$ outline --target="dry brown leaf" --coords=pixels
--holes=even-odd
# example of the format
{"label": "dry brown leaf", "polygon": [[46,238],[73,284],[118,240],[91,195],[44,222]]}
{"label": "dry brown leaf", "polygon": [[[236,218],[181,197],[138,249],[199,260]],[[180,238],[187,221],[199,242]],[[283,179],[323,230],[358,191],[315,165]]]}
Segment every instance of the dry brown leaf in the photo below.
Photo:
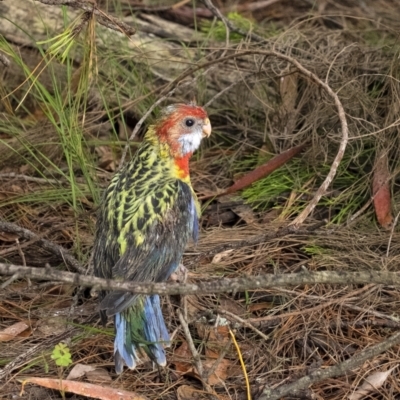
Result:
{"label": "dry brown leaf", "polygon": [[204,392],[203,390],[199,390],[192,387],[188,385],[181,385],[177,390],[177,399],[180,400],[205,400],[209,399],[209,394]]}
{"label": "dry brown leaf", "polygon": [[24,189],[20,186],[15,184],[12,184],[10,188],[10,191],[13,193],[21,194],[24,193]]}
{"label": "dry brown leaf", "polygon": [[30,172],[31,168],[32,167],[28,164],[23,164],[25,165],[20,166],[19,171],[21,174],[25,174]]}
{"label": "dry brown leaf", "polygon": [[90,397],[102,400],[147,400],[149,399],[133,392],[127,391],[120,389],[97,385],[85,382],[80,382],[68,380],[64,380],[47,378],[32,377],[23,381],[23,386],[28,383],[36,384],[48,388],[58,390],[62,392],[68,392],[73,393],[87,397]]}
{"label": "dry brown leaf", "polygon": [[77,363],[71,370],[68,375],[66,379],[68,380],[72,380],[77,379],[83,376],[88,372],[93,371],[96,367],[94,366]]}
{"label": "dry brown leaf", "polygon": [[98,161],[99,167],[100,167],[113,173],[116,169],[115,158],[113,153],[110,147],[108,146],[98,146],[94,149],[99,156],[99,163]]}
{"label": "dry brown leaf", "polygon": [[226,325],[210,326],[205,324],[199,321],[196,325],[197,332],[200,338],[206,341],[206,348],[214,347],[217,346],[218,350],[225,346],[226,343],[230,341],[229,330],[228,326]]}
{"label": "dry brown leaf", "polygon": [[189,348],[188,344],[185,340],[176,350],[175,349],[173,362],[175,365],[176,371],[183,375],[187,374],[192,376],[196,376],[196,374],[192,364],[188,360],[192,360],[192,355]]}
{"label": "dry brown leaf", "polygon": [[390,174],[388,167],[387,152],[383,151],[377,155],[377,158],[375,166],[372,186],[373,196],[373,202],[376,216],[379,223],[384,229],[390,230],[393,223],[393,218],[391,210]]}
{"label": "dry brown leaf", "polygon": [[[213,374],[210,375],[207,382],[211,385],[220,385],[225,382],[228,376],[232,376],[232,362],[227,359],[222,359],[218,364]],[[207,358],[203,363],[204,370],[207,375],[207,370],[209,370],[214,366],[216,359]],[[228,373],[229,370],[229,375]]]}
{"label": "dry brown leaf", "polygon": [[[192,359],[192,355],[186,341],[174,352],[174,359],[173,363],[175,364],[176,371],[183,375],[187,375],[202,380],[193,364],[188,361]],[[219,385],[226,380],[228,376],[236,376],[240,371],[234,366],[230,360],[226,359],[222,359],[208,379],[208,383],[211,385]],[[206,349],[206,354],[210,355],[202,362],[205,374],[214,366],[218,353]]]}
{"label": "dry brown leaf", "polygon": [[248,314],[248,312],[245,307],[242,306],[239,302],[235,301],[231,298],[227,297],[221,297],[219,300],[219,307],[224,310],[234,314],[238,316],[244,316]]}
{"label": "dry brown leaf", "polygon": [[220,353],[230,341],[229,330],[228,325],[209,326],[203,323],[199,322],[195,324],[199,336],[205,343],[205,354],[207,358],[215,359],[218,358]]}
{"label": "dry brown leaf", "polygon": [[197,297],[193,295],[188,295],[187,297],[186,295],[187,307],[187,311],[188,319],[191,320],[196,319],[194,318],[198,315],[200,307],[199,306],[199,301]]}
{"label": "dry brown leaf", "polygon": [[87,371],[85,375],[89,382],[96,383],[108,383],[112,382],[112,379],[107,370],[103,368],[98,367],[91,371]]}
{"label": "dry brown leaf", "polygon": [[208,338],[206,349],[206,354],[207,358],[209,357],[214,358],[218,358],[220,352],[231,340],[229,334],[229,327],[226,325],[220,325],[216,327],[211,329],[210,334]]}
{"label": "dry brown leaf", "polygon": [[386,381],[386,380],[392,372],[397,366],[386,371],[380,372],[375,372],[367,377],[364,381],[362,385],[353,393],[349,397],[348,395],[348,400],[362,400],[372,392],[373,392],[380,388]]}
{"label": "dry brown leaf", "polygon": [[60,334],[66,331],[68,327],[68,319],[63,316],[57,316],[53,317],[49,317],[44,319],[39,320],[37,324],[37,329],[38,333],[47,336],[51,335]]}
{"label": "dry brown leaf", "polygon": [[243,204],[232,207],[232,211],[236,214],[245,222],[250,225],[256,223],[257,221],[257,217],[252,208],[247,204]]}
{"label": "dry brown leaf", "polygon": [[12,340],[23,333],[25,331],[29,328],[29,325],[24,322],[20,321],[7,328],[0,332],[0,342],[7,342]]}

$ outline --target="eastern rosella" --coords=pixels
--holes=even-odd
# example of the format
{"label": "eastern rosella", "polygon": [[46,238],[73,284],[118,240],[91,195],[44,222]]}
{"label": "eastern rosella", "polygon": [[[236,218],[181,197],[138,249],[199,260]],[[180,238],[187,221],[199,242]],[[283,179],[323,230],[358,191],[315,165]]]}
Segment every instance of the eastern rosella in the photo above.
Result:
{"label": "eastern rosella", "polygon": [[[190,182],[189,169],[189,160],[194,151],[198,148],[203,137],[208,137],[211,133],[211,126],[206,111],[201,107],[190,104],[174,104],[163,109],[160,119],[148,129],[140,146],[132,160],[114,176],[104,195],[98,215],[94,248],[94,270],[96,276],[123,281],[148,282],[166,281],[179,265],[186,245],[190,239],[197,240],[199,207],[197,199]],[[103,324],[107,322],[107,317],[114,316],[115,328],[114,355],[116,372],[121,373],[124,365],[132,369],[136,367],[139,354],[143,351],[160,366],[166,365],[164,346],[168,346],[170,338],[163,318],[158,295],[145,296],[115,291],[101,293],[100,312]]]}

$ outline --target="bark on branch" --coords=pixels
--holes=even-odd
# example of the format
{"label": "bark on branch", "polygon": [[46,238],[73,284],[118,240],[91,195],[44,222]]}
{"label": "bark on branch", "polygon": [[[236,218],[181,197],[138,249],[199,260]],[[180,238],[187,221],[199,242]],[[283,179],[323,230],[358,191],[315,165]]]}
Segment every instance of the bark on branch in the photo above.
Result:
{"label": "bark on branch", "polygon": [[344,375],[349,371],[362,365],[365,361],[370,360],[394,346],[400,344],[400,331],[382,342],[376,345],[362,351],[353,357],[343,362],[327,368],[323,368],[316,370],[294,382],[283,386],[274,390],[268,389],[264,389],[263,394],[256,400],[277,400],[289,394],[293,396],[300,392],[314,383],[320,382],[326,379]]}
{"label": "bark on branch", "polygon": [[340,284],[345,285],[370,283],[400,286],[400,274],[386,271],[359,271],[355,272],[335,271],[305,272],[293,274],[282,274],[278,275],[268,274],[253,277],[225,278],[193,283],[178,283],[162,282],[158,283],[120,282],[56,270],[52,268],[40,268],[19,266],[0,263],[0,275],[13,275],[18,274],[19,277],[28,277],[33,280],[55,281],[73,284],[78,286],[93,287],[97,289],[125,291],[140,294],[161,294],[168,295],[179,294],[184,295],[200,293],[207,294],[261,289],[310,284]]}

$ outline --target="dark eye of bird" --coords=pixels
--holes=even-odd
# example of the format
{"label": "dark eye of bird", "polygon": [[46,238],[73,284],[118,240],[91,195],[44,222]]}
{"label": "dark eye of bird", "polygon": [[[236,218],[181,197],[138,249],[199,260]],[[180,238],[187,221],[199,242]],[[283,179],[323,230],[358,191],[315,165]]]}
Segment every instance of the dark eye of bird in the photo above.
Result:
{"label": "dark eye of bird", "polygon": [[190,119],[186,119],[185,121],[185,125],[188,127],[192,127],[195,123],[195,121],[194,120],[189,118]]}

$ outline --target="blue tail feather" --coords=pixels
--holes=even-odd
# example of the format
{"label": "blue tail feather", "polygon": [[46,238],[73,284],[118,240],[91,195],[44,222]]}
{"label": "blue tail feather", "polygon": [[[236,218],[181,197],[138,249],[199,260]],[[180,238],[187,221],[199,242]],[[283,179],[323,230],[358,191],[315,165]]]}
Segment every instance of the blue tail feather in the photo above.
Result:
{"label": "blue tail feather", "polygon": [[114,342],[114,356],[116,369],[116,373],[121,373],[123,369],[124,364],[131,369],[135,368],[139,359],[136,350],[135,346],[131,343],[126,333],[131,331],[128,326],[127,321],[121,313],[117,313],[115,316],[115,326],[116,334]]}
{"label": "blue tail feather", "polygon": [[115,363],[116,373],[121,373],[124,365],[132,369],[136,367],[138,360],[138,354],[141,350],[145,351],[152,360],[161,366],[166,366],[166,357],[164,347],[169,346],[170,342],[170,338],[161,312],[160,299],[158,295],[153,295],[144,297],[142,302],[138,302],[123,312],[115,314],[115,324],[116,334],[114,344]]}
{"label": "blue tail feather", "polygon": [[170,337],[164,321],[164,319],[161,311],[160,300],[159,295],[154,295],[149,297],[152,303],[155,314],[156,321],[158,322],[158,330],[160,338],[160,341],[162,341],[164,345],[164,347],[169,347],[170,345]]}
{"label": "blue tail feather", "polygon": [[145,337],[147,341],[151,343],[148,347],[151,354],[152,358],[159,366],[166,366],[166,359],[164,347],[169,345],[170,338],[161,312],[160,301],[158,294],[152,296],[146,297],[144,308],[146,322],[144,328]]}

